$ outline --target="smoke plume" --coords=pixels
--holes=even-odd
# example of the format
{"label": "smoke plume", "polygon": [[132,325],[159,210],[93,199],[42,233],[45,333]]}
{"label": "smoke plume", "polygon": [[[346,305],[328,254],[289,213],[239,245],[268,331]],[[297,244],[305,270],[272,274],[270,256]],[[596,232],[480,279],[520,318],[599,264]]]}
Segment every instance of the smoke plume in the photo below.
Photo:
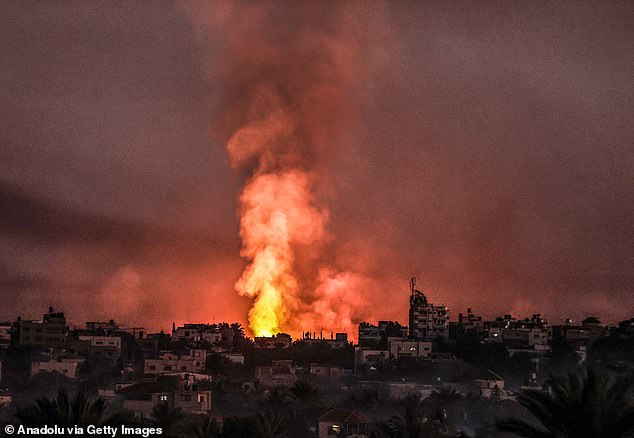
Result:
{"label": "smoke plume", "polygon": [[[352,290],[355,274],[337,271],[324,260],[323,249],[328,240],[328,210],[317,197],[318,170],[328,163],[329,153],[341,140],[341,134],[351,113],[350,92],[354,66],[359,63],[356,44],[342,33],[343,10],[313,6],[302,16],[284,13],[280,6],[258,4],[236,10],[229,6],[215,11],[213,19],[227,34],[218,62],[213,67],[214,79],[219,81],[222,90],[212,128],[212,136],[226,146],[233,168],[247,177],[240,198],[240,230],[243,246],[241,254],[249,263],[236,285],[238,293],[255,299],[249,314],[249,324],[254,334],[270,336],[283,330],[294,331],[318,322],[351,330],[357,311],[363,307],[359,294],[352,294],[341,314],[334,303]],[[274,22],[280,18],[289,26],[279,27]]]}

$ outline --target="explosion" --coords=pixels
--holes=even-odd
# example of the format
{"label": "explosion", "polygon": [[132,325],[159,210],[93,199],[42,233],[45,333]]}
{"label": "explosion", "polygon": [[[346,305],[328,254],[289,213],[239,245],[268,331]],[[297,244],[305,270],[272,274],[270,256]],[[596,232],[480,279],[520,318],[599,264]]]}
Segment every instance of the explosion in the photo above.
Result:
{"label": "explosion", "polygon": [[[352,289],[364,283],[360,275],[338,271],[324,256],[323,248],[330,238],[327,231],[328,211],[323,206],[315,188],[322,187],[323,171],[344,130],[350,127],[349,118],[353,112],[348,95],[358,63],[358,48],[354,39],[342,35],[342,8],[307,4],[305,14],[297,15],[291,9],[275,4],[247,3],[242,5],[221,4],[209,18],[223,43],[212,69],[215,81],[220,84],[218,108],[212,126],[213,137],[226,146],[233,168],[247,179],[240,197],[240,233],[242,241],[241,255],[249,262],[235,287],[239,294],[253,298],[254,302],[249,314],[249,325],[255,336],[270,336],[284,330],[300,330],[326,322],[331,328],[348,329],[357,321],[364,300]],[[347,303],[342,306],[338,305],[345,295]],[[345,315],[337,314],[340,307]]]}
{"label": "explosion", "polygon": [[241,227],[241,235],[244,247],[241,255],[252,261],[236,285],[238,292],[256,299],[249,315],[250,326],[256,336],[270,336],[280,331],[280,325],[287,322],[289,314],[297,310],[299,285],[294,272],[294,244],[312,244],[320,241],[324,235],[323,214],[310,203],[312,198],[309,188],[309,179],[305,173],[293,171],[281,174],[267,174],[257,175],[245,188],[241,197],[242,210]]}

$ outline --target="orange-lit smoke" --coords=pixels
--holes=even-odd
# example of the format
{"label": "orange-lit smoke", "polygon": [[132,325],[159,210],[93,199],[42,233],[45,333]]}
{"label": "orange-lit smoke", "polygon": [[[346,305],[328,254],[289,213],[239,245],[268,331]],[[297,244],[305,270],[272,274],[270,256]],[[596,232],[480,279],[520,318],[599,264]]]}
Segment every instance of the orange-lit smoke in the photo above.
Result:
{"label": "orange-lit smoke", "polygon": [[242,212],[241,219],[241,235],[243,242],[242,255],[251,262],[236,285],[238,293],[256,298],[254,304],[249,313],[250,327],[257,336],[269,336],[280,331],[280,327],[301,307],[299,295],[299,282],[294,271],[294,256],[293,245],[299,244],[310,245],[320,241],[324,234],[324,215],[312,203],[308,174],[296,171],[291,171],[280,174],[263,174],[255,176],[246,186],[241,197]]}
{"label": "orange-lit smoke", "polygon": [[223,3],[210,18],[225,45],[219,50],[213,70],[214,81],[222,86],[212,129],[213,136],[226,146],[233,169],[246,174],[246,182],[240,197],[240,230],[243,243],[242,255],[249,263],[235,286],[239,294],[255,299],[249,314],[249,325],[255,336],[269,336],[282,331],[295,332],[320,326],[329,329],[351,329],[358,321],[363,302],[356,290],[361,275],[338,272],[325,258],[322,248],[329,239],[327,228],[328,213],[316,191],[328,162],[330,152],[341,141],[342,133],[352,125],[350,114],[354,113],[349,94],[358,64],[358,48],[353,38],[346,38],[342,32],[344,11],[337,6],[329,7],[306,4],[307,11],[300,15],[280,5],[247,3],[237,6]]}

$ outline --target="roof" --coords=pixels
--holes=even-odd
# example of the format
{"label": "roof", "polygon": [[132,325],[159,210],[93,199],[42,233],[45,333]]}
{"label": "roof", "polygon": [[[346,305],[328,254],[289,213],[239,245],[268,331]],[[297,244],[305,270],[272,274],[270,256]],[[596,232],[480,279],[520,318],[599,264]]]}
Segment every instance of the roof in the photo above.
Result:
{"label": "roof", "polygon": [[152,393],[160,392],[164,388],[162,388],[160,383],[156,381],[151,381],[147,382],[140,382],[129,385],[122,388],[115,392],[121,395],[126,399],[130,400],[134,400],[150,398]]}
{"label": "roof", "polygon": [[599,324],[601,323],[597,318],[593,316],[589,316],[582,321],[582,324]]}
{"label": "roof", "polygon": [[351,409],[332,408],[326,413],[319,418],[319,422],[347,423],[369,423],[372,421],[366,416],[357,410]]}

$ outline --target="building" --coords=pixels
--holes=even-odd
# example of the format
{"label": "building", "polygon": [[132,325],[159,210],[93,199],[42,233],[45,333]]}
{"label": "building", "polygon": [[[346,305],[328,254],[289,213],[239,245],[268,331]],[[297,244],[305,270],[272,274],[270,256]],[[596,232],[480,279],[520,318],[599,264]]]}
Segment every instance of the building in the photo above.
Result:
{"label": "building", "polygon": [[255,377],[263,387],[288,386],[292,386],[297,380],[296,368],[291,360],[277,360],[272,362],[271,366],[259,366],[255,367]]}
{"label": "building", "polygon": [[490,370],[487,370],[486,374],[481,378],[473,380],[478,393],[478,395],[484,398],[491,399],[491,398],[500,400],[509,398],[504,388],[505,386],[505,380]]}
{"label": "building", "polygon": [[446,340],[449,338],[449,309],[443,305],[434,305],[429,303],[425,295],[415,288],[416,284],[416,278],[412,277],[410,281],[410,296],[409,319],[409,338],[417,340],[431,340],[437,338],[442,338]]}
{"label": "building", "polygon": [[360,322],[358,330],[358,345],[362,347],[376,348],[377,346],[386,347],[387,343],[387,338],[391,337],[404,339],[407,338],[408,332],[407,326],[403,326],[394,321],[390,321],[380,320],[376,326],[367,322]]}
{"label": "building", "polygon": [[132,412],[139,416],[147,417],[151,415],[151,411],[157,404],[164,403],[173,408],[181,408],[185,414],[200,415],[206,415],[210,413],[212,409],[212,393],[208,390],[202,390],[196,385],[179,385],[179,388],[173,391],[161,391],[156,382],[144,382],[127,386],[119,390],[118,394],[124,398],[123,408]]}
{"label": "building", "polygon": [[53,307],[49,307],[48,313],[44,314],[42,320],[22,320],[19,316],[14,325],[14,333],[17,337],[18,346],[28,346],[46,348],[63,348],[65,344],[68,330],[65,316],[63,312],[54,312]]}
{"label": "building", "polygon": [[284,349],[286,348],[290,348],[292,341],[292,339],[290,335],[283,333],[277,333],[279,334],[269,337],[254,337],[255,348],[265,348],[269,349],[280,348]]}
{"label": "building", "polygon": [[485,333],[485,330],[483,318],[473,313],[471,308],[468,308],[466,315],[462,313],[458,313],[458,321],[449,323],[449,339],[455,339],[468,333],[472,333],[482,337]]}
{"label": "building", "polygon": [[388,350],[369,349],[357,347],[355,347],[355,374],[362,370],[362,368],[367,368],[371,370],[379,364],[389,360],[390,354]]}
{"label": "building", "polygon": [[107,334],[112,334],[110,333],[118,332],[122,330],[121,326],[111,319],[106,322],[99,322],[95,321],[91,322],[90,321],[85,323],[86,330],[90,331],[94,331],[103,332]]}
{"label": "building", "polygon": [[5,323],[0,323],[0,349],[7,349],[11,341],[12,326],[10,322],[3,322]]}
{"label": "building", "polygon": [[82,358],[61,358],[56,360],[40,361],[35,361],[31,362],[31,377],[41,372],[58,373],[74,380],[77,376],[80,364],[85,360]]}
{"label": "building", "polygon": [[345,376],[351,375],[351,370],[347,370],[342,367],[338,366],[331,366],[320,364],[310,364],[309,372],[311,376],[332,380],[336,380],[340,379]]}
{"label": "building", "polygon": [[365,438],[369,436],[371,422],[369,418],[357,410],[336,408],[332,408],[318,419],[318,438],[327,438],[341,436],[350,437]]}
{"label": "building", "polygon": [[378,326],[371,324],[367,322],[360,322],[358,329],[358,345],[364,347],[372,347],[377,345],[381,342],[381,337]]}
{"label": "building", "polygon": [[76,353],[86,356],[112,361],[116,361],[121,357],[122,347],[122,339],[118,336],[106,336],[84,335],[79,335],[76,340],[69,341],[69,345],[72,345]]}
{"label": "building", "polygon": [[554,326],[552,329],[553,336],[557,337],[561,337],[567,341],[576,349],[581,346],[587,347],[591,345],[593,342],[607,334],[606,328],[602,326],[600,321],[595,317],[590,316],[584,319],[580,325],[573,324],[573,320],[570,318],[566,319],[565,324],[561,326]]}
{"label": "building", "polygon": [[322,344],[322,343],[334,349],[340,349],[345,348],[348,344],[348,337],[347,333],[336,333],[336,335],[331,333],[330,339],[321,337],[317,338],[312,338],[310,337],[302,339],[303,342],[309,345]]}
{"label": "building", "polygon": [[204,369],[206,358],[206,350],[198,349],[192,349],[186,354],[182,355],[169,352],[164,353],[157,359],[146,359],[144,365],[144,374],[149,375],[168,374],[177,372],[196,373]]}
{"label": "building", "polygon": [[245,358],[243,354],[237,353],[222,353],[220,354],[231,362],[235,364],[242,365],[244,365],[245,362]]}
{"label": "building", "polygon": [[174,325],[172,332],[172,341],[199,342],[203,341],[211,344],[216,344],[222,342],[222,333],[215,324],[185,324],[177,329]]}
{"label": "building", "polygon": [[411,358],[426,358],[430,357],[432,350],[432,343],[429,341],[422,341],[404,340],[397,338],[388,338],[388,348],[390,356],[390,359]]}

